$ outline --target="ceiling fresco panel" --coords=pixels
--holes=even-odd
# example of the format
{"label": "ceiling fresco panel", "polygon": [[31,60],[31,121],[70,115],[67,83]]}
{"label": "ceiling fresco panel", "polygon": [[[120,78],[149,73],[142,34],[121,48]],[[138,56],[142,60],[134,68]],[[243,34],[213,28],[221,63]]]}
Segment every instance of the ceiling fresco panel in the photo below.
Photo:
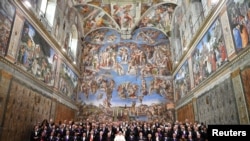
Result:
{"label": "ceiling fresco panel", "polygon": [[169,32],[171,27],[170,27],[174,10],[176,6],[175,4],[169,3],[164,3],[166,4],[161,4],[153,7],[146,12],[145,13],[142,17],[139,24],[139,27],[154,27],[159,29],[167,33]]}
{"label": "ceiling fresco panel", "polygon": [[112,16],[120,27],[122,29],[132,29],[135,25],[136,22],[135,21],[139,20],[140,16],[140,3],[133,3],[125,4],[111,3],[111,10]]}
{"label": "ceiling fresco panel", "polygon": [[83,33],[88,34],[89,32],[101,27],[107,27],[114,28],[118,28],[117,24],[114,21],[107,13],[100,8],[90,5],[78,5],[74,7],[79,11],[79,12],[82,18]]}

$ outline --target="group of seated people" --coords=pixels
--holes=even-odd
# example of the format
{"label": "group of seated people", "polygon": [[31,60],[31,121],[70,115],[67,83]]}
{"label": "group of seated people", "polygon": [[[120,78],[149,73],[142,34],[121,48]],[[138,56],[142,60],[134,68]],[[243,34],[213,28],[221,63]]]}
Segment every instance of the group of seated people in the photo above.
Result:
{"label": "group of seated people", "polygon": [[193,123],[188,121],[188,119],[182,122],[176,121],[172,123],[168,122],[160,122],[156,120],[152,122],[144,121],[111,121],[103,122],[86,119],[87,120],[77,122],[64,120],[64,122],[55,123],[51,118],[49,121],[46,119],[41,123],[35,125],[32,131],[30,141],[207,141],[207,127],[202,123],[195,122]]}

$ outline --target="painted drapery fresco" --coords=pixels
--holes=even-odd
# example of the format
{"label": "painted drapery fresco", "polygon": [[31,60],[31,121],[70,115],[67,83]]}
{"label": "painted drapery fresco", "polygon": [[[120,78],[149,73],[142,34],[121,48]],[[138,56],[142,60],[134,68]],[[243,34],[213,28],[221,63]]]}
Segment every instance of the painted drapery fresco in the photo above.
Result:
{"label": "painted drapery fresco", "polygon": [[196,86],[202,82],[202,81],[208,77],[214,72],[217,70],[224,64],[228,61],[227,57],[227,53],[222,32],[221,22],[217,19],[216,19],[205,34],[198,44],[194,50],[192,54],[192,64],[194,80],[194,85]]}
{"label": "painted drapery fresco", "polygon": [[54,86],[57,68],[57,61],[58,57],[56,53],[55,52],[45,40],[34,28],[28,21],[25,21],[21,35],[20,41],[16,58],[16,63],[23,69],[45,83],[49,86]]}
{"label": "painted drapery fresco", "polygon": [[15,9],[13,5],[7,0],[1,0],[0,3],[0,56],[2,56],[6,55],[6,53],[8,46],[11,30],[14,18],[15,13]]}
{"label": "painted drapery fresco", "polygon": [[231,27],[232,34],[234,39],[235,48],[238,52],[245,48],[249,46],[250,36],[250,7],[250,3],[249,1],[237,0],[230,0],[228,3],[228,8],[227,8],[229,20]]}
{"label": "painted drapery fresco", "polygon": [[[83,55],[83,62],[84,72],[80,87],[81,92],[78,96],[78,100],[82,102],[82,105],[95,107],[93,112],[98,112],[96,109],[101,108],[103,112],[95,114],[104,114],[108,117],[112,116],[113,118],[122,119],[127,119],[135,118],[143,120],[160,116],[164,119],[169,116],[168,120],[174,119],[172,111],[168,109],[173,108],[173,89],[170,73],[172,69],[170,47],[168,37],[160,31],[155,29],[146,28],[135,31],[135,32],[131,40],[121,40],[121,37],[117,31],[112,29],[103,28],[93,32],[86,37],[87,42],[84,48]],[[85,113],[85,116],[91,114]],[[162,114],[165,112],[170,114]]]}

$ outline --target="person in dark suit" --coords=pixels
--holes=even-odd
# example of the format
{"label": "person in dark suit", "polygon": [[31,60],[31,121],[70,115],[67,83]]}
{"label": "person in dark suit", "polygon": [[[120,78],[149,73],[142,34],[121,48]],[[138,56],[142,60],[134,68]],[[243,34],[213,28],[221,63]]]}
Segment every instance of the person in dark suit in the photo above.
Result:
{"label": "person in dark suit", "polygon": [[74,132],[73,138],[72,136],[73,141],[80,141],[80,137],[78,136],[78,132]]}
{"label": "person in dark suit", "polygon": [[55,132],[51,132],[49,136],[47,137],[47,141],[55,141],[56,137],[55,136]]}
{"label": "person in dark suit", "polygon": [[127,137],[126,141],[137,141],[136,137],[133,131],[131,132],[130,133],[128,137]]}
{"label": "person in dark suit", "polygon": [[139,135],[137,138],[138,141],[145,141],[146,139],[143,133],[143,131],[141,131],[140,130]]}
{"label": "person in dark suit", "polygon": [[80,137],[80,141],[87,141],[86,131],[85,133],[84,131]]}
{"label": "person in dark suit", "polygon": [[87,135],[86,141],[94,141],[95,137],[95,134],[93,130],[91,130],[88,136]]}
{"label": "person in dark suit", "polygon": [[146,140],[147,141],[153,141],[152,134],[150,133],[148,133]]}
{"label": "person in dark suit", "polygon": [[112,137],[112,133],[110,132],[107,133],[106,141],[114,141],[114,138]]}
{"label": "person in dark suit", "polygon": [[73,141],[73,137],[70,135],[70,131],[68,130],[67,129],[66,134],[63,138],[63,141]]}
{"label": "person in dark suit", "polygon": [[179,141],[178,137],[177,139],[177,135],[178,134],[174,133],[172,135],[172,139],[171,137],[170,141]]}
{"label": "person in dark suit", "polygon": [[104,133],[101,129],[96,135],[94,139],[94,141],[106,141],[104,134]]}
{"label": "person in dark suit", "polygon": [[62,141],[61,134],[58,132],[55,138],[55,141]]}
{"label": "person in dark suit", "polygon": [[31,133],[30,140],[31,141],[39,141],[40,140],[40,136],[41,134],[39,128],[39,126],[37,125],[35,125],[34,128]]}
{"label": "person in dark suit", "polygon": [[159,132],[155,132],[155,134],[153,138],[153,141],[163,141],[163,136],[159,135]]}

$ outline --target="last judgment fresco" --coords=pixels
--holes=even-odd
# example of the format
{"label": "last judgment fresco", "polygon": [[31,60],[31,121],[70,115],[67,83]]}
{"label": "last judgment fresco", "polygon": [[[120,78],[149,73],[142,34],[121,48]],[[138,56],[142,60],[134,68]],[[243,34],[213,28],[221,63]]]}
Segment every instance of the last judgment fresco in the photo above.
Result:
{"label": "last judgment fresco", "polygon": [[102,114],[103,117],[112,117],[115,119],[127,119],[149,120],[159,116],[163,119],[173,120],[174,119],[172,111],[173,107],[173,97],[172,80],[170,76],[170,73],[172,69],[170,47],[168,37],[159,30],[148,28],[137,29],[130,40],[125,40],[121,39],[121,35],[115,30],[106,28],[96,30],[87,36],[82,58],[84,63],[82,66],[83,72],[81,80],[80,92],[77,99],[81,102],[82,108],[87,106],[89,109],[93,109],[94,114],[90,111],[82,112],[84,116]]}

